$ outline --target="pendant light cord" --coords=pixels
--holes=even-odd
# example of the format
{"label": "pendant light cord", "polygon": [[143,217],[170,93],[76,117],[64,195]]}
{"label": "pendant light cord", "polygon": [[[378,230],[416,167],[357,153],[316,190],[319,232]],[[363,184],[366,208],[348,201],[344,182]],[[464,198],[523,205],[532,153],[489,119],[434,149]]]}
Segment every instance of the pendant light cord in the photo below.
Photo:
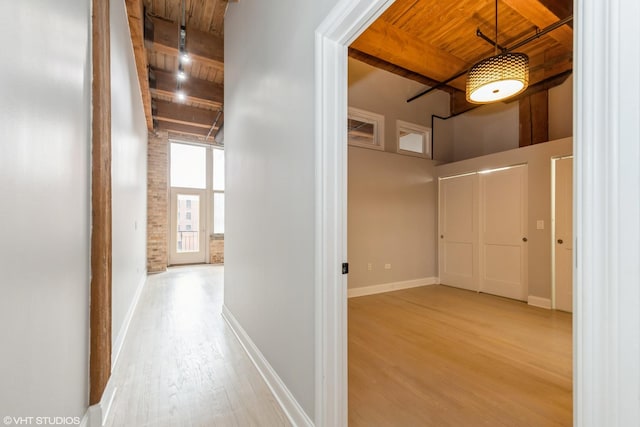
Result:
{"label": "pendant light cord", "polygon": [[498,53],[498,0],[495,0],[495,46],[494,54],[497,55]]}

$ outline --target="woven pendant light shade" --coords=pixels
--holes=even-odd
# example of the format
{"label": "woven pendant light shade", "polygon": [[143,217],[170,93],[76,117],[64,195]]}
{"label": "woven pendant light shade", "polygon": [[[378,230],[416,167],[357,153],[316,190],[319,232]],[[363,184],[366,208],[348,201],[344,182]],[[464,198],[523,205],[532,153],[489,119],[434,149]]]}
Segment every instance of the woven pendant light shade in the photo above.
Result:
{"label": "woven pendant light shade", "polygon": [[518,94],[524,91],[528,87],[529,79],[529,59],[527,55],[522,53],[502,53],[483,60],[474,65],[469,72],[467,76],[466,89],[466,98],[468,102],[477,104],[495,102]]}

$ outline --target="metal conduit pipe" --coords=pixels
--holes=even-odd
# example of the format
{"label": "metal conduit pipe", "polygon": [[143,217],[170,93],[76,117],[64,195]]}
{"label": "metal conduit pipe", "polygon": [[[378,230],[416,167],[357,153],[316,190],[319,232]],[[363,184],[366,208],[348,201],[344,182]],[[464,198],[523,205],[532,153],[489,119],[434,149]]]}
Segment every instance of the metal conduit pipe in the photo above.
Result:
{"label": "metal conduit pipe", "polygon": [[[573,19],[573,15],[571,15],[555,23],[548,26],[542,30],[538,31],[533,35],[517,43],[510,47],[503,50],[503,52],[509,52],[521,47],[556,29],[572,21]],[[469,67],[453,76],[413,96],[405,101],[408,103],[413,101],[445,85],[467,73],[470,69]]]}
{"label": "metal conduit pipe", "polygon": [[456,117],[469,111],[469,110],[462,112],[453,114],[446,117],[441,116],[433,114],[431,116],[431,154],[432,160],[438,160],[433,156],[435,156],[434,147],[435,134],[434,121],[436,118],[444,121],[448,120],[448,119]]}
{"label": "metal conduit pipe", "polygon": [[218,112],[216,117],[206,137],[207,138],[209,138],[211,134],[219,120],[221,116],[223,110],[221,108]]}

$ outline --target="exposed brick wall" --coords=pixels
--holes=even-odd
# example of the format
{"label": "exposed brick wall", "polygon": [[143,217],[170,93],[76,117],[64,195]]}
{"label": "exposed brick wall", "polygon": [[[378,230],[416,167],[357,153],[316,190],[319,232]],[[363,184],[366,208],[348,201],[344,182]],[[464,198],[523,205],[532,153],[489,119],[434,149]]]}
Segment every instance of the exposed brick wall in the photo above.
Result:
{"label": "exposed brick wall", "polygon": [[210,238],[210,264],[224,264],[224,238]]}
{"label": "exposed brick wall", "polygon": [[168,136],[167,132],[149,133],[148,158],[147,231],[147,272],[160,272],[166,270],[168,263],[168,244],[167,240],[168,230],[168,203],[169,199],[168,178],[168,153],[169,147]]}

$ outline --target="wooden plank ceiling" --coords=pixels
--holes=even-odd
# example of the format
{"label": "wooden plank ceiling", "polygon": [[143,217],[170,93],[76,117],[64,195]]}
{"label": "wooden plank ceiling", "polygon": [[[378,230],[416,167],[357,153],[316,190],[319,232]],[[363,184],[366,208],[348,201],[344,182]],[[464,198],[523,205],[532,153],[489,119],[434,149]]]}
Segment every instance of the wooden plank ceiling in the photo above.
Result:
{"label": "wooden plank ceiling", "polygon": [[[480,60],[494,54],[494,46],[476,35],[477,29],[493,40],[495,36],[495,0],[398,0],[350,45],[350,56],[387,70],[432,86],[449,78],[470,67]],[[508,48],[572,14],[572,0],[498,0],[498,45]],[[568,76],[572,68],[573,30],[570,22],[540,37],[516,50],[528,54],[530,59],[530,86],[549,88],[549,82],[560,83],[565,80],[556,76]],[[457,99],[464,99],[466,78],[465,74],[447,84],[446,89]]]}
{"label": "wooden plank ceiling", "polygon": [[[224,59],[223,26],[228,0],[183,0],[150,0],[126,0],[132,40],[149,130],[165,130],[175,133],[207,139],[211,142],[223,124],[223,103]],[[177,80],[179,44],[179,31],[182,18],[183,4],[185,9],[186,49],[191,61],[183,64],[187,79],[180,85],[187,98],[181,101],[176,96],[178,84]]]}
{"label": "wooden plank ceiling", "polygon": [[[132,39],[149,130],[166,130],[212,140],[222,125],[224,66],[224,16],[230,0],[126,0]],[[493,46],[476,35],[477,28],[493,40],[495,33],[495,0],[397,0],[350,46],[349,55],[378,67],[432,86],[470,67],[476,62],[493,54]],[[498,44],[509,47],[572,14],[572,0],[499,0]],[[530,56],[530,93],[561,83],[572,70],[573,29],[570,22],[516,50]],[[179,31],[184,1],[186,24],[186,49],[192,60],[183,66],[188,78],[182,85],[187,98],[182,102],[176,99]],[[452,113],[470,108],[464,101],[465,74],[442,88],[452,94]]]}

